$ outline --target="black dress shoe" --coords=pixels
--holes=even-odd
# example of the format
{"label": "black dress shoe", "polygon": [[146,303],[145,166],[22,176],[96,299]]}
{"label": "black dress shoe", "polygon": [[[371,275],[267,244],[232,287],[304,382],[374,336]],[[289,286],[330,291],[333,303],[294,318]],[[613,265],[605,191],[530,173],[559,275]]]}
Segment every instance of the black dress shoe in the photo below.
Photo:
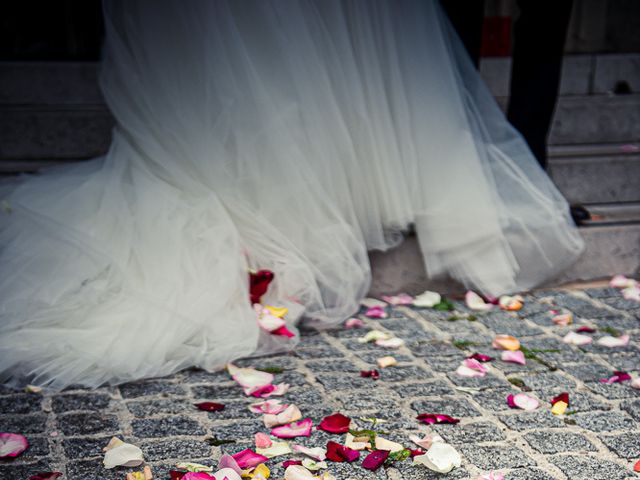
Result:
{"label": "black dress shoe", "polygon": [[591,219],[591,215],[587,209],[581,205],[570,205],[570,213],[574,223],[578,226],[583,225],[587,221]]}

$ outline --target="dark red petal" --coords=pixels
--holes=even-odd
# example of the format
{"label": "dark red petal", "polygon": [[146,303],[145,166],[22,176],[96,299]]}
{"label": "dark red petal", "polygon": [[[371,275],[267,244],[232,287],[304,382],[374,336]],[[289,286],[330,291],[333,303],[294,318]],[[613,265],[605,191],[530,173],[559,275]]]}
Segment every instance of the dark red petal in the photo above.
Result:
{"label": "dark red petal", "polygon": [[273,335],[285,336],[286,337],[291,338],[295,337],[295,334],[289,330],[286,326],[283,326],[271,332],[269,332]]}
{"label": "dark red petal", "polygon": [[179,480],[183,478],[188,472],[184,471],[169,470],[170,480]]}
{"label": "dark red petal", "polygon": [[202,403],[198,403],[194,404],[197,408],[204,411],[215,412],[223,410],[225,407],[225,405],[219,403],[213,402],[200,402]]}
{"label": "dark red petal", "polygon": [[326,431],[330,433],[335,433],[339,434],[348,432],[351,419],[343,414],[337,413],[326,417],[322,420],[318,426],[319,429]]}
{"label": "dark red petal", "polygon": [[374,380],[376,380],[380,378],[380,374],[378,370],[374,369],[372,370],[366,371],[362,371],[360,372],[360,376],[364,378],[371,378]]}
{"label": "dark red petal", "polygon": [[327,447],[326,459],[336,462],[344,462],[342,461],[352,462],[358,459],[360,455],[360,452],[332,441],[327,442]]}
{"label": "dark red petal", "polygon": [[476,360],[483,363],[489,362],[493,360],[494,360],[494,358],[484,354],[475,353],[467,357],[467,358]]}
{"label": "dark red petal", "polygon": [[597,329],[590,327],[586,326],[582,326],[576,329],[577,334],[578,333],[594,333],[598,330]]}
{"label": "dark red petal", "polygon": [[557,396],[551,399],[551,405],[556,405],[554,404],[560,401],[561,401],[567,404],[568,405],[570,404],[569,400],[569,396],[568,392],[562,392]]}
{"label": "dark red petal", "polygon": [[272,384],[268,384],[270,385],[265,385],[264,387],[260,387],[260,388],[251,393],[251,396],[258,398],[260,398],[264,395],[268,394],[274,391],[277,388]]}
{"label": "dark red petal", "polygon": [[282,463],[283,468],[285,469],[290,466],[295,465],[302,465],[302,461],[298,460],[287,460]]}
{"label": "dark red petal", "polygon": [[452,417],[448,415],[440,414],[426,413],[424,414],[420,414],[416,417],[420,422],[431,425],[436,424],[457,424],[460,420]]}
{"label": "dark red petal", "polygon": [[270,283],[273,280],[274,276],[273,272],[266,270],[261,270],[254,273],[249,274],[250,279],[249,284],[250,296],[251,304],[260,303],[262,297],[266,292]]}
{"label": "dark red petal", "polygon": [[508,396],[507,394],[506,401],[507,403],[510,408],[518,408],[516,404],[514,402],[514,396],[513,394],[509,394]]}
{"label": "dark red petal", "polygon": [[410,456],[413,457],[425,454],[426,452],[426,451],[420,448],[416,448],[418,449],[411,449],[410,452]]}
{"label": "dark red petal", "polygon": [[377,450],[371,452],[364,460],[362,464],[363,468],[374,471],[378,469],[386,460],[391,452],[387,451],[381,450]]}
{"label": "dark red petal", "polygon": [[60,472],[42,472],[35,475],[30,476],[28,480],[54,480],[64,475]]}

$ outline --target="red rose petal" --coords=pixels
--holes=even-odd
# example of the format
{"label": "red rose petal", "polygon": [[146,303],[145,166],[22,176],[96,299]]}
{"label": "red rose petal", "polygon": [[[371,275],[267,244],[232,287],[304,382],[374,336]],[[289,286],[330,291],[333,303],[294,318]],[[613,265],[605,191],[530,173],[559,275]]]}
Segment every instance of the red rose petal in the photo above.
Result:
{"label": "red rose petal", "polygon": [[249,273],[249,280],[250,300],[252,305],[260,302],[262,297],[266,292],[270,283],[273,280],[274,276],[273,272],[266,270],[261,270],[254,273]]}
{"label": "red rose petal", "polygon": [[250,393],[250,395],[257,398],[261,398],[264,396],[266,396],[272,392],[276,389],[276,385],[270,384],[258,388]]}
{"label": "red rose petal", "polygon": [[326,449],[327,449],[326,456],[327,459],[336,462],[352,462],[358,459],[360,455],[360,452],[332,441],[328,441]]}
{"label": "red rose petal", "polygon": [[569,399],[569,395],[568,392],[562,392],[557,396],[551,399],[551,403],[552,407],[556,403],[560,401],[566,403],[568,407],[570,403]]}
{"label": "red rose petal", "polygon": [[639,460],[635,463],[634,467],[634,471],[636,472],[640,472],[640,460]]}
{"label": "red rose petal", "polygon": [[516,404],[514,402],[514,396],[513,394],[509,394],[506,398],[506,401],[509,407],[512,408],[518,408]]}
{"label": "red rose petal", "polygon": [[200,402],[202,403],[198,403],[194,404],[197,408],[204,411],[215,412],[223,410],[226,406],[223,404],[218,403],[214,402]]}
{"label": "red rose petal", "polygon": [[287,467],[294,465],[302,465],[302,461],[298,460],[287,460],[282,463],[282,467],[286,470]]}
{"label": "red rose petal", "polygon": [[169,473],[170,476],[170,480],[180,480],[189,472],[183,471],[170,470]]}
{"label": "red rose petal", "polygon": [[258,464],[263,463],[269,460],[267,457],[259,454],[250,449],[245,449],[235,454],[231,455],[237,463],[240,468],[245,469],[257,466]]}
{"label": "red rose petal", "polygon": [[64,475],[60,472],[42,472],[35,475],[30,476],[28,480],[54,480]]}
{"label": "red rose petal", "polygon": [[273,335],[283,336],[286,337],[291,338],[295,337],[295,334],[289,330],[286,326],[283,326],[271,332],[269,332]]}
{"label": "red rose petal", "polygon": [[480,362],[485,363],[494,360],[494,358],[484,354],[475,353],[466,358],[470,359],[474,359]]}
{"label": "red rose petal", "polygon": [[586,326],[582,326],[576,329],[577,334],[578,333],[594,333],[598,330],[597,329],[590,327]]}
{"label": "red rose petal", "polygon": [[460,420],[452,417],[448,415],[440,414],[426,413],[424,414],[419,414],[416,419],[423,423],[432,425],[435,424],[457,424]]}
{"label": "red rose petal", "polygon": [[413,459],[413,457],[422,455],[428,452],[420,448],[416,448],[418,449],[410,449],[410,455]]}
{"label": "red rose petal", "polygon": [[377,450],[371,452],[364,460],[362,464],[363,468],[374,471],[378,469],[387,459],[390,453],[389,451],[381,450]]}
{"label": "red rose petal", "polygon": [[631,380],[632,378],[627,372],[621,371],[613,371],[614,375],[611,377],[607,379],[604,378],[599,380],[602,383],[610,384],[614,383],[618,383]]}
{"label": "red rose petal", "polygon": [[380,374],[378,370],[374,369],[372,370],[366,371],[362,371],[360,372],[360,376],[364,378],[371,378],[374,380],[376,380],[380,378]]}
{"label": "red rose petal", "polygon": [[348,432],[351,419],[343,414],[337,413],[326,417],[322,420],[318,426],[319,429],[330,433],[334,433],[339,434]]}

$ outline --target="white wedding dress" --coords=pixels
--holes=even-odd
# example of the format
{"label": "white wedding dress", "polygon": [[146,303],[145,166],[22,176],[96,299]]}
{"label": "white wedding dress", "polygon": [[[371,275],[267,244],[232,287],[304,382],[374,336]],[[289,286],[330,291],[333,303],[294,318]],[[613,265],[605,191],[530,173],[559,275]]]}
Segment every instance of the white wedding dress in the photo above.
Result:
{"label": "white wedding dress", "polygon": [[248,298],[248,270],[269,269],[276,274],[264,302],[293,306],[288,322],[294,322],[300,310],[311,325],[337,324],[356,310],[371,281],[367,250],[388,248],[401,242],[402,232],[414,223],[429,274],[448,273],[471,288],[493,295],[529,288],[563,269],[578,257],[583,245],[568,215],[567,204],[535,161],[522,139],[507,123],[474,69],[434,0],[110,0],[105,3],[107,39],[101,82],[105,98],[117,121],[110,150],[103,158],[47,171],[0,186],[5,208],[0,215],[0,367],[2,381],[34,383],[59,388],[74,384],[93,386],[167,374],[192,365],[213,370],[238,357],[287,349],[296,341],[261,333]]}

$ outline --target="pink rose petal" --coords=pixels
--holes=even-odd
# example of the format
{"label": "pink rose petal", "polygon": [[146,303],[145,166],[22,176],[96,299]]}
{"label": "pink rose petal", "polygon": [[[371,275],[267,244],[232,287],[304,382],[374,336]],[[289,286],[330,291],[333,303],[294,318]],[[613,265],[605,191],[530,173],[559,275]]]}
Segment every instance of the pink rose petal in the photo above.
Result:
{"label": "pink rose petal", "polygon": [[[214,473],[212,478],[216,480],[242,480],[242,476],[232,469],[225,468],[219,470]],[[256,480],[265,478],[260,476],[255,476],[254,479]]]}
{"label": "pink rose petal", "polygon": [[385,450],[377,450],[371,452],[364,460],[362,464],[363,468],[373,471],[377,470],[387,459],[389,456],[390,452]]}
{"label": "pink rose petal", "polygon": [[505,362],[514,363],[522,365],[526,365],[526,360],[523,352],[519,350],[515,351],[503,351],[501,356],[501,360]]}
{"label": "pink rose petal", "polygon": [[302,461],[298,460],[287,460],[282,463],[282,467],[286,470],[289,466],[297,466],[302,465]]}
{"label": "pink rose petal", "polygon": [[625,288],[625,289],[622,290],[622,295],[624,299],[633,301],[640,302],[640,286],[636,285]]}
{"label": "pink rose petal", "polygon": [[218,469],[223,469],[227,468],[233,470],[240,475],[242,474],[242,470],[233,456],[227,454],[223,454],[220,459],[218,463]]}
{"label": "pink rose petal", "polygon": [[383,295],[381,299],[394,306],[405,305],[411,305],[413,302],[413,297],[405,293],[401,293],[397,295],[389,296]]}
{"label": "pink rose petal", "polygon": [[183,476],[179,477],[183,480],[217,480],[211,474],[204,472],[186,472]]}
{"label": "pink rose petal", "polygon": [[213,402],[203,402],[194,404],[198,409],[205,411],[213,412],[222,411],[225,407],[225,405],[219,403]]}
{"label": "pink rose petal", "polygon": [[236,461],[238,466],[243,469],[254,467],[269,460],[267,457],[259,454],[250,449],[246,449],[231,456]]}
{"label": "pink rose petal", "polygon": [[304,455],[317,461],[321,461],[325,460],[326,456],[326,450],[320,447],[311,448],[300,445],[293,445],[292,447],[293,451],[300,453]]}
{"label": "pink rose petal", "polygon": [[473,359],[483,363],[489,362],[494,360],[494,358],[490,356],[483,354],[475,353],[468,357],[469,359]]}
{"label": "pink rose petal", "polygon": [[456,369],[455,373],[461,377],[472,378],[481,378],[487,375],[485,372],[476,370],[468,367],[463,364]]}
{"label": "pink rose petal", "polygon": [[246,387],[244,390],[245,395],[252,396],[256,398],[265,398],[271,395],[273,391],[277,388],[271,384],[262,386],[258,387]]}
{"label": "pink rose petal", "polygon": [[568,332],[563,338],[563,342],[569,344],[578,345],[578,346],[582,345],[586,345],[592,343],[593,339],[588,336],[579,334],[575,332]]}
{"label": "pink rose petal", "polygon": [[620,347],[628,345],[630,339],[630,335],[622,335],[618,337],[608,336],[602,337],[595,342],[596,344],[607,347],[611,348]]}
{"label": "pink rose petal", "polygon": [[265,448],[269,448],[273,443],[273,442],[269,436],[264,433],[260,432],[259,432],[255,434],[255,444],[256,448],[265,449]]}
{"label": "pink rose petal", "polygon": [[286,409],[289,405],[283,405],[280,400],[267,400],[261,402],[253,403],[249,408],[253,413],[276,414],[276,415],[280,413]]}
{"label": "pink rose petal", "polygon": [[295,333],[289,330],[286,326],[283,326],[271,332],[271,334],[278,336],[283,336],[288,338],[292,338],[295,337]]}
{"label": "pink rose petal", "polygon": [[621,371],[613,371],[614,375],[607,379],[600,379],[600,382],[603,383],[609,384],[618,383],[631,380],[632,378],[627,372]]}
{"label": "pink rose petal", "polygon": [[423,423],[432,425],[435,424],[457,424],[460,420],[452,417],[448,415],[442,414],[424,413],[426,414],[420,414],[415,418]]}
{"label": "pink rose petal", "polygon": [[635,377],[637,378],[633,378],[631,382],[631,387],[635,389],[640,389],[640,377]]}
{"label": "pink rose petal", "polygon": [[564,313],[556,315],[552,318],[552,322],[557,325],[562,326],[566,326],[570,325],[573,321],[573,314],[570,312],[566,312],[568,313]]}
{"label": "pink rose petal", "polygon": [[428,450],[431,446],[433,442],[433,437],[428,434],[424,434],[426,435],[422,438],[421,438],[415,435],[412,435],[408,438],[413,442],[420,447],[426,449],[424,450]]}
{"label": "pink rose petal", "polygon": [[534,398],[522,393],[513,396],[512,403],[517,407],[524,410],[529,411],[533,411],[539,407],[539,402]]}
{"label": "pink rose petal", "polygon": [[308,437],[311,435],[311,430],[313,423],[311,419],[307,418],[298,422],[294,422],[290,424],[277,427],[271,430],[271,435],[280,438],[293,438],[301,436]]}
{"label": "pink rose petal", "polygon": [[472,310],[481,311],[491,310],[494,306],[490,303],[486,303],[482,297],[476,293],[472,291],[467,291],[465,298],[466,306]]}
{"label": "pink rose petal", "polygon": [[349,318],[345,323],[345,328],[350,329],[359,328],[363,328],[365,325],[364,321],[358,318]]}
{"label": "pink rose petal", "polygon": [[504,480],[505,478],[503,474],[498,472],[489,472],[489,473],[481,475],[478,479],[479,480]]}
{"label": "pink rose petal", "polygon": [[227,369],[229,373],[236,382],[245,389],[250,388],[255,389],[269,385],[274,381],[274,374],[253,369],[254,368],[241,368],[229,363]]}
{"label": "pink rose petal", "polygon": [[302,418],[302,415],[299,409],[295,404],[291,404],[282,412],[276,415],[270,414],[265,414],[263,418],[264,425],[269,428],[278,426],[280,425],[289,424]]}
{"label": "pink rose petal", "polygon": [[371,307],[366,310],[365,315],[366,316],[370,318],[386,318],[389,316],[388,315],[385,308],[378,306],[373,306],[375,307]]}
{"label": "pink rose petal", "polygon": [[60,472],[42,472],[37,474],[30,476],[28,480],[54,480],[64,475]]}
{"label": "pink rose petal", "polygon": [[483,373],[487,373],[488,372],[488,368],[474,358],[468,358],[463,361],[463,365],[471,369],[476,370]]}
{"label": "pink rose petal", "polygon": [[337,442],[329,441],[327,444],[326,458],[331,461],[336,462],[352,462],[359,458],[360,454],[359,451],[350,448],[339,444]]}
{"label": "pink rose petal", "polygon": [[634,280],[628,278],[623,275],[616,275],[609,281],[609,286],[612,288],[618,288],[622,289],[625,288],[632,287],[638,283]]}
{"label": "pink rose petal", "polygon": [[29,446],[27,439],[23,435],[4,432],[0,434],[0,459],[11,458],[17,457],[26,450]]}
{"label": "pink rose petal", "polygon": [[340,413],[337,413],[326,417],[322,420],[318,426],[318,429],[323,430],[330,433],[340,434],[348,432],[351,420],[350,418]]}

